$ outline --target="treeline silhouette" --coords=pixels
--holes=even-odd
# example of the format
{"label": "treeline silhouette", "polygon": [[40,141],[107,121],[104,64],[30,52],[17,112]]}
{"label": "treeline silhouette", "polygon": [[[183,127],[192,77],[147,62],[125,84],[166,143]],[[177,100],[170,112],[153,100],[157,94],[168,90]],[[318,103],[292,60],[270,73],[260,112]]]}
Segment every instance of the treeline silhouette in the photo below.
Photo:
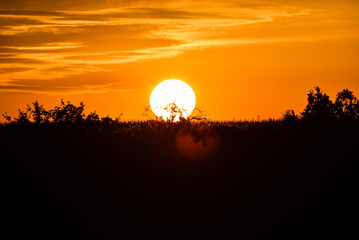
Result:
{"label": "treeline silhouette", "polygon": [[[114,119],[107,116],[101,118],[96,112],[92,112],[87,115],[85,113],[85,106],[82,101],[78,107],[68,101],[65,103],[62,99],[60,105],[53,108],[54,109],[46,110],[37,100],[30,105],[28,105],[25,111],[18,109],[18,117],[11,117],[6,113],[2,114],[7,123],[16,124],[27,124],[31,123],[40,124],[47,124],[51,123],[58,124],[70,124],[93,123],[102,123],[105,125],[120,123],[122,114]],[[294,110],[286,110],[283,115],[283,118],[278,120],[290,121],[302,119],[307,120],[331,120],[338,119],[355,120],[359,119],[359,104],[358,100],[354,95],[352,91],[345,89],[338,93],[334,103],[330,100],[328,95],[324,93],[318,86],[308,93],[306,108],[299,115],[295,114]],[[180,113],[180,109],[172,106],[168,106],[173,110],[174,115]],[[194,117],[191,119],[202,120],[205,118],[198,117]],[[166,122],[173,122],[173,117]],[[148,106],[145,110],[146,112],[150,111]],[[147,112],[145,115],[148,116]]]}
{"label": "treeline silhouette", "polygon": [[317,120],[340,119],[359,119],[359,104],[358,99],[354,96],[353,92],[346,89],[343,90],[337,94],[336,99],[334,103],[330,100],[328,95],[326,94],[317,86],[314,91],[312,90],[308,93],[307,104],[303,112],[301,112],[301,116],[296,115],[293,110],[287,110],[284,114],[284,120],[292,120],[301,118],[309,120]]}
{"label": "treeline silhouette", "polygon": [[[48,110],[36,101],[15,117],[3,115],[8,122],[0,125],[1,146],[3,218],[2,234],[17,239],[34,236],[38,239],[105,239],[150,236],[170,238],[194,236],[205,237],[254,239],[259,238],[280,237],[288,239],[299,238],[324,238],[349,239],[356,233],[357,223],[355,212],[356,206],[358,139],[359,130],[358,101],[351,91],[346,89],[339,93],[333,103],[318,87],[309,92],[307,107],[298,115],[291,110],[286,112],[282,119],[261,121],[211,121],[183,120],[179,122],[153,121],[123,121],[119,118],[101,117],[95,112],[85,114],[83,102],[78,106],[62,101],[60,105]],[[203,161],[188,160],[178,151],[175,139],[183,129],[199,143],[209,135],[218,136],[220,144],[217,151]]]}

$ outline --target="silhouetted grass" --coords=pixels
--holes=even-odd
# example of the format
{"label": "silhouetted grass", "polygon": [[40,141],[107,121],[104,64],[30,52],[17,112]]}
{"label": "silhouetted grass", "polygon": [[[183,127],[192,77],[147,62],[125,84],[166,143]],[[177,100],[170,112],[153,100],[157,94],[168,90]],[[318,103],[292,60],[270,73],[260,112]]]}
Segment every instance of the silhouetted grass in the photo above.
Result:
{"label": "silhouetted grass", "polygon": [[[73,236],[102,238],[124,236],[128,234],[162,234],[166,233],[187,234],[191,231],[198,231],[205,235],[234,235],[240,237],[257,237],[263,235],[307,236],[311,234],[342,237],[351,233],[354,229],[351,212],[354,207],[354,191],[357,179],[356,168],[359,127],[357,120],[343,120],[311,121],[299,120],[288,122],[279,120],[256,122],[224,122],[170,123],[154,121],[132,122],[117,122],[45,123],[8,124],[0,126],[2,165],[5,188],[2,193],[6,201],[6,228],[17,236],[27,236],[33,234],[45,238]],[[174,139],[177,132],[184,127],[195,133],[210,129],[215,130],[220,137],[220,147],[217,153],[205,161],[195,162],[182,157],[177,150]]]}

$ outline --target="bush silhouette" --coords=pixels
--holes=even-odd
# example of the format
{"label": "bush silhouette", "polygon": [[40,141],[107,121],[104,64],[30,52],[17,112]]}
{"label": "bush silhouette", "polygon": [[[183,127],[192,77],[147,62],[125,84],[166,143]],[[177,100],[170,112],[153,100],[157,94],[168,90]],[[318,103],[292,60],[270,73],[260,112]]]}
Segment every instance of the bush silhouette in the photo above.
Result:
{"label": "bush silhouette", "polygon": [[83,121],[85,117],[84,110],[85,105],[81,101],[79,106],[72,105],[68,100],[66,104],[62,99],[61,102],[60,106],[56,106],[52,111],[51,109],[51,117],[55,123],[59,122],[72,123],[77,123]]}
{"label": "bush silhouette", "polygon": [[[69,124],[90,123],[101,124],[104,126],[112,126],[117,125],[120,121],[122,114],[118,118],[113,119],[108,116],[101,118],[96,112],[92,112],[87,115],[85,113],[85,104],[81,101],[79,107],[67,101],[61,100],[60,106],[56,106],[52,109],[46,110],[37,100],[30,105],[28,105],[25,111],[18,109],[18,116],[13,118],[6,113],[2,114],[7,122],[13,124],[28,124],[32,123],[39,124],[50,124],[64,123]],[[352,92],[346,88],[337,94],[336,99],[334,103],[330,100],[328,95],[317,86],[307,94],[307,104],[303,112],[299,115],[295,114],[294,110],[286,110],[283,114],[281,119],[285,122],[291,122],[303,119],[306,120],[312,120],[359,119],[359,102]],[[145,107],[143,115],[151,119],[162,120],[167,120],[163,122],[172,123],[178,120],[182,121],[206,120],[206,114],[196,107],[186,119],[183,115],[184,110],[179,108],[175,103],[170,103],[165,109],[170,113],[168,119],[158,118],[152,111],[150,106]]]}
{"label": "bush silhouette", "polygon": [[286,110],[283,115],[283,119],[285,122],[289,122],[294,121],[299,119],[298,115],[296,115],[293,109],[289,109],[291,110]]}
{"label": "bush silhouette", "polygon": [[30,117],[27,111],[23,111],[19,109],[18,110],[18,117],[16,118],[14,118],[15,123],[20,124],[25,124],[30,123]]}
{"label": "bush silhouette", "polygon": [[100,120],[100,119],[99,115],[95,112],[92,112],[86,116],[86,121],[91,122],[99,122]]}
{"label": "bush silhouette", "polygon": [[315,92],[312,90],[308,93],[308,99],[307,97],[308,102],[307,105],[304,110],[301,114],[302,115],[304,119],[315,119],[320,120],[327,119],[331,119],[335,118],[335,106],[329,98],[330,97],[326,94],[318,87],[318,86],[314,88]]}
{"label": "bush silhouette", "polygon": [[342,119],[358,119],[359,117],[359,103],[357,99],[353,94],[353,92],[348,90],[349,89],[344,89],[344,90],[338,93],[336,99],[335,104],[336,114],[337,118]]}
{"label": "bush silhouette", "polygon": [[42,104],[41,106],[37,100],[36,101],[32,103],[33,108],[29,105],[27,105],[27,112],[28,112],[30,117],[32,117],[33,121],[38,124],[42,123],[46,123],[49,122],[49,118],[51,117],[51,113],[45,109],[44,108]]}
{"label": "bush silhouette", "polygon": [[[353,92],[348,90],[347,88],[338,93],[336,97],[335,104],[330,100],[328,95],[324,93],[319,87],[314,87],[315,91],[311,90],[308,94],[308,101],[307,105],[304,110],[301,114],[304,119],[320,120],[329,119],[359,119],[359,103]],[[289,112],[286,112],[284,118],[289,118],[291,117]]]}

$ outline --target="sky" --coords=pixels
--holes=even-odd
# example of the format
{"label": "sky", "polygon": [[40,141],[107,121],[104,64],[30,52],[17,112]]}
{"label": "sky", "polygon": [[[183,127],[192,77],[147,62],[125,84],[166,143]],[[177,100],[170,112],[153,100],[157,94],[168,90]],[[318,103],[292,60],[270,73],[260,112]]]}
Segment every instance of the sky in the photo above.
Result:
{"label": "sky", "polygon": [[334,101],[336,93],[348,87],[359,98],[359,1],[339,0],[294,0],[290,1],[278,0],[261,1],[245,0],[152,0],[85,0],[81,1],[13,0],[0,2],[0,114],[5,112],[13,116],[17,114],[17,108],[25,109],[26,105],[37,100],[48,109],[60,104],[61,99],[77,104],[84,101],[87,113],[94,111],[101,115],[115,117],[123,113],[122,120],[146,119],[142,115],[144,107],[148,106],[151,92],[158,83],[167,79],[179,79],[190,85],[196,94],[196,107],[204,111],[210,120],[244,120],[278,118],[288,109],[294,109],[297,114],[304,109],[308,91],[319,85]]}

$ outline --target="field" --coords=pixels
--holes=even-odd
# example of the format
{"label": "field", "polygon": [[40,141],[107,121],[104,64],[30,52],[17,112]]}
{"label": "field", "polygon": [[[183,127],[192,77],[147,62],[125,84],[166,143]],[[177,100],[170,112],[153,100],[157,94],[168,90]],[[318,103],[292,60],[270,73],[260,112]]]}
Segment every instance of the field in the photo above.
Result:
{"label": "field", "polygon": [[[0,126],[3,179],[3,194],[6,222],[3,229],[16,239],[34,234],[40,238],[118,238],[126,236],[164,236],[170,238],[189,235],[194,231],[201,236],[255,238],[263,236],[302,237],[335,237],[341,240],[354,233],[354,211],[356,204],[354,194],[356,188],[359,126],[358,120],[287,120],[224,122],[198,121],[173,123],[161,121],[127,122],[113,121],[85,121],[77,123],[8,123]],[[179,132],[184,136],[193,136],[194,142],[207,148],[211,143],[202,140],[215,138],[219,146],[203,158],[189,158],[180,153],[176,142]]]}

